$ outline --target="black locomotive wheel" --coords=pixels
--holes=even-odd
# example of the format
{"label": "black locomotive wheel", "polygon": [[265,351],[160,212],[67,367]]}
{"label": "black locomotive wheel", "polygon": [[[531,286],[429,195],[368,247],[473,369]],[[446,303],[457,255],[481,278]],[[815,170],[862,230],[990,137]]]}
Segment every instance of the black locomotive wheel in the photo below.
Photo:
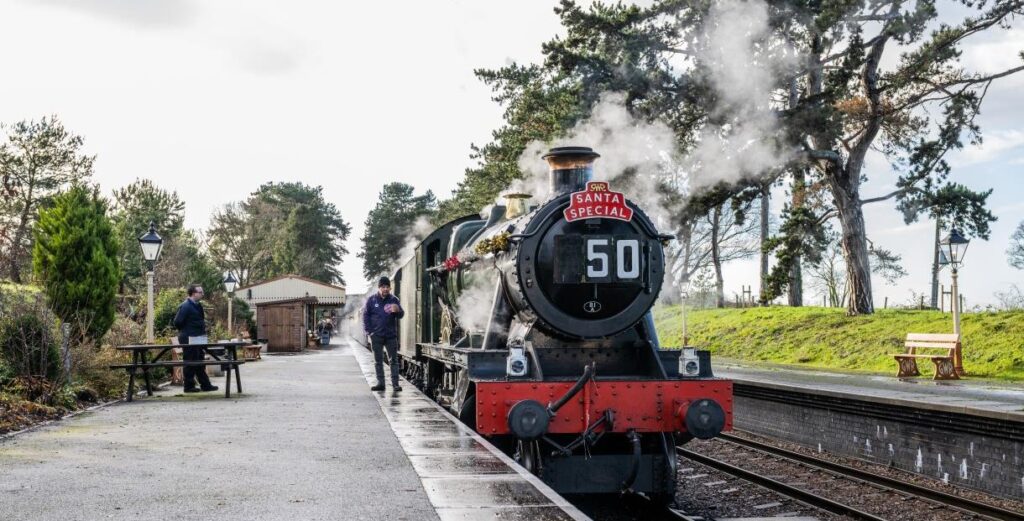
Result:
{"label": "black locomotive wheel", "polygon": [[467,397],[460,412],[458,417],[461,422],[474,429],[476,429],[476,398],[474,393],[467,396]]}
{"label": "black locomotive wheel", "polygon": [[518,440],[517,447],[514,457],[515,461],[525,468],[526,470],[535,475],[540,476],[542,468],[540,459],[541,453],[538,441],[530,441]]}

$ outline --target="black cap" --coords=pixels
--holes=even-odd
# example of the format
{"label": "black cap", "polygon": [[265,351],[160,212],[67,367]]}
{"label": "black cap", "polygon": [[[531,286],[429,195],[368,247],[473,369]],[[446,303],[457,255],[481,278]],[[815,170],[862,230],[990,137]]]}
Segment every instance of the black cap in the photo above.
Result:
{"label": "black cap", "polygon": [[596,153],[592,148],[579,146],[552,147],[548,152],[542,156],[542,160],[551,157],[577,157],[596,158],[600,157],[600,154]]}
{"label": "black cap", "polygon": [[378,282],[378,287],[386,286],[390,287],[391,285],[390,279],[386,276],[381,276]]}

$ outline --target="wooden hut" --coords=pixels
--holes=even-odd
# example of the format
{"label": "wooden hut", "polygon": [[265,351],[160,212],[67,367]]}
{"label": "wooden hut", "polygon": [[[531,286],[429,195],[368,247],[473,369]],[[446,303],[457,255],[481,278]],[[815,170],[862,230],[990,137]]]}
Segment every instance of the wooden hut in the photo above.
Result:
{"label": "wooden hut", "polygon": [[312,308],[316,306],[318,299],[314,297],[305,297],[294,299],[256,303],[257,313],[258,338],[267,342],[267,352],[294,352],[301,351],[307,344],[307,332],[310,328],[309,319]]}
{"label": "wooden hut", "polygon": [[346,301],[345,287],[325,283],[297,275],[285,275],[267,280],[236,290],[236,296],[249,304],[250,308],[256,310],[257,338],[268,342],[267,351],[298,351],[306,346],[307,332],[314,329],[316,322],[324,312],[342,308]]}

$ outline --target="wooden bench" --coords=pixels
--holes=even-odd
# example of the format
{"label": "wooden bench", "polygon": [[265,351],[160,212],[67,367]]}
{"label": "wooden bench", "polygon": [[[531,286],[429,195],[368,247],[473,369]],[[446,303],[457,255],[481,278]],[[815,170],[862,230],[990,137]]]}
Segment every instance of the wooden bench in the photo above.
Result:
{"label": "wooden bench", "polygon": [[[955,334],[930,334],[908,333],[904,345],[908,351],[892,355],[898,364],[898,378],[921,376],[917,364],[917,359],[922,358],[930,359],[935,366],[934,380],[955,380],[964,374],[962,363],[961,344],[959,336]],[[938,352],[928,354],[919,352],[919,350],[930,350]]]}
{"label": "wooden bench", "polygon": [[[142,370],[146,380],[147,392],[152,395],[151,385],[149,379],[148,369],[163,367],[169,368],[178,367],[202,367],[218,365],[229,366],[229,369],[225,371],[226,380],[225,384],[225,397],[230,398],[232,369],[246,362],[243,360],[228,360],[183,361],[165,361],[145,363],[125,364],[110,365],[110,369],[125,369],[129,371],[129,378],[128,401],[132,401],[134,390],[135,370]],[[242,393],[240,380],[236,378],[237,392]]]}
{"label": "wooden bench", "polygon": [[[131,363],[111,365],[110,369],[124,369],[128,371],[129,377],[127,401],[132,401],[134,396],[134,386],[137,371],[141,371],[144,378],[147,394],[152,397],[153,389],[149,371],[152,368],[165,367],[172,368],[194,367],[221,366],[226,366],[226,374],[225,397],[230,398],[232,373],[234,373],[237,392],[242,393],[241,379],[239,367],[246,362],[238,357],[238,349],[249,342],[217,342],[219,343],[191,344],[187,346],[201,348],[205,356],[211,356],[213,360],[197,360],[193,361],[175,360],[162,360],[163,357],[179,346],[146,344],[115,346],[118,351],[130,351],[132,355]],[[155,356],[149,357],[149,351],[157,351]]]}

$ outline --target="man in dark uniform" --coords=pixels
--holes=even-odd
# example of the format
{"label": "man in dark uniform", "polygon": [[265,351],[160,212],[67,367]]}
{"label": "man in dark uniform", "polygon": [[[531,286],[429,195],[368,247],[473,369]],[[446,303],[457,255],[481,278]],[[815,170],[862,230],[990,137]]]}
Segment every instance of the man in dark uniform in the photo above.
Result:
{"label": "man in dark uniform", "polygon": [[[179,330],[178,343],[182,345],[184,354],[183,359],[187,361],[204,361],[204,350],[199,347],[188,347],[189,337],[206,336],[205,312],[200,302],[204,294],[202,287],[196,284],[191,284],[187,291],[188,297],[179,307],[173,322],[174,326]],[[184,382],[184,392],[188,393],[212,391],[218,390],[217,386],[212,385],[203,366],[190,366],[186,365],[183,370]],[[198,379],[201,388],[196,388],[196,379]]]}
{"label": "man in dark uniform", "polygon": [[390,364],[391,381],[394,391],[402,391],[398,381],[400,366],[398,355],[399,345],[397,327],[397,320],[404,316],[404,312],[397,297],[391,294],[391,287],[390,280],[386,277],[380,277],[378,285],[378,292],[370,295],[366,301],[363,316],[363,325],[366,335],[369,340],[374,357],[377,384],[370,389],[374,391],[381,391],[385,389],[384,379],[383,358],[384,350],[386,349]]}

